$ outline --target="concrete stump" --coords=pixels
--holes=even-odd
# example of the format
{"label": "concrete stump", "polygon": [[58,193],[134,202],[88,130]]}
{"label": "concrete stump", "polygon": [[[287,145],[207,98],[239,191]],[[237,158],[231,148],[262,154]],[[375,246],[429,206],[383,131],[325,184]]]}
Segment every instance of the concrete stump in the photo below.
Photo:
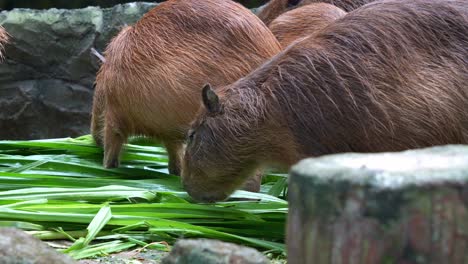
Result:
{"label": "concrete stump", "polygon": [[468,146],[458,146],[452,145],[393,153],[367,154],[342,154],[304,160],[292,168],[289,185],[289,212],[287,230],[288,264],[302,263],[345,263],[349,264],[360,263],[468,263]]}

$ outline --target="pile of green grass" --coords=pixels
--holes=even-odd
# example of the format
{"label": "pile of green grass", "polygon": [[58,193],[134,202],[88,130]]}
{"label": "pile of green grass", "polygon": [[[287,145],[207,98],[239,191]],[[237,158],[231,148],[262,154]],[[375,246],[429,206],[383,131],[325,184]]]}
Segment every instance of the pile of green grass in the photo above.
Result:
{"label": "pile of green grass", "polygon": [[122,163],[120,169],[103,169],[102,164],[102,150],[95,146],[89,135],[77,138],[25,141],[0,141],[0,226],[12,226],[26,230],[43,240],[68,239],[74,241],[73,246],[63,250],[77,260],[137,247],[146,247],[163,250],[169,250],[169,245],[179,238],[191,238],[195,237],[212,238],[252,246],[266,252],[285,254],[284,237],[284,226],[287,213],[287,203],[284,199],[286,188],[286,175],[270,174],[264,177],[261,193],[238,191],[231,196],[230,200],[213,204],[200,204],[194,203],[180,185],[180,178],[167,174],[167,156],[164,148],[158,145],[144,145],[128,144],[122,157]]}

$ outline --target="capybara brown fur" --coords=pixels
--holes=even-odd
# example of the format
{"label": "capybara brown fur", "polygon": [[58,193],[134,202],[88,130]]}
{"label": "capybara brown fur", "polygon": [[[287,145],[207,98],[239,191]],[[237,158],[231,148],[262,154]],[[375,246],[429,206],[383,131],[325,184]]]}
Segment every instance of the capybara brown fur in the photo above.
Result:
{"label": "capybara brown fur", "polygon": [[229,0],[170,0],[160,4],[142,17],[135,25],[124,28],[110,43],[105,52],[105,60],[97,75],[94,99],[91,130],[96,143],[104,146],[104,167],[111,168],[119,166],[119,156],[122,146],[130,135],[140,135],[154,138],[163,142],[167,149],[169,157],[169,171],[173,174],[179,174],[185,136],[201,105],[199,95],[204,83],[214,83],[218,86],[227,85],[246,75],[281,50],[280,45],[267,27],[250,11],[239,4]]}
{"label": "capybara brown fur", "polygon": [[205,86],[202,96],[205,107],[192,125],[185,156],[182,174],[183,185],[191,196],[197,200],[210,202],[224,199],[258,168],[264,166],[283,166],[287,168],[301,159],[320,155],[347,152],[376,152],[395,151],[446,144],[468,144],[468,2],[464,0],[389,0],[371,3],[335,21],[319,33],[293,44],[244,78],[232,84],[213,91],[209,85]]}
{"label": "capybara brown fur", "polygon": [[293,9],[307,5],[312,3],[316,3],[321,2],[331,4],[336,6],[342,9],[347,12],[351,11],[357,8],[375,0],[270,0],[267,4],[260,9],[258,13],[258,17],[267,25],[268,25],[276,18],[283,13]]}
{"label": "capybara brown fur", "polygon": [[4,58],[3,57],[4,45],[8,42],[9,38],[9,36],[8,34],[2,26],[0,26],[0,60]]}
{"label": "capybara brown fur", "polygon": [[269,28],[278,40],[283,48],[286,48],[288,45],[297,40],[316,33],[337,19],[346,15],[346,12],[339,8],[333,5],[325,3],[313,3],[292,10],[284,13],[279,16],[269,24]]}

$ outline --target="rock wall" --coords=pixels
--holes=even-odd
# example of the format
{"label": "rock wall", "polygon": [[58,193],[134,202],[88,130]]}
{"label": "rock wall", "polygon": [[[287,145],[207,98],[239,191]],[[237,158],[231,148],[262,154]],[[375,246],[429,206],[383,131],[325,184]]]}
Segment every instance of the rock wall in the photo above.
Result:
{"label": "rock wall", "polygon": [[77,136],[89,133],[90,114],[92,103],[93,85],[100,61],[91,53],[92,47],[102,53],[112,37],[116,35],[123,26],[133,24],[157,4],[140,2],[118,5],[112,8],[91,7],[73,10],[53,9],[46,10],[18,9],[0,12],[0,25],[4,26],[12,38],[5,51],[6,59],[0,65],[0,139],[32,139]]}
{"label": "rock wall", "polygon": [[94,81],[100,62],[91,52],[92,47],[102,52],[111,38],[126,24],[133,24],[145,13],[156,5],[151,3],[131,3],[104,9],[95,7],[73,10],[64,10],[52,9],[43,11],[27,9],[18,9],[0,13],[0,22],[11,35],[11,43],[6,46],[5,52],[6,58],[0,66],[0,139],[28,139],[76,136],[88,133]]}

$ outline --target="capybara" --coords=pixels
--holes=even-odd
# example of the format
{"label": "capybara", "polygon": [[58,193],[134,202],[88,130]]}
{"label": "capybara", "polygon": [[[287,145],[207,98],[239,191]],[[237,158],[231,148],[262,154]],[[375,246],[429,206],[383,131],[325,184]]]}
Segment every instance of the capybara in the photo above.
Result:
{"label": "capybara", "polygon": [[286,168],[303,158],[342,152],[374,152],[397,151],[434,145],[468,143],[468,0],[389,0],[371,3],[344,16],[309,38],[296,42],[248,75],[232,84],[213,91],[209,85],[204,87],[202,96],[205,107],[192,125],[183,165],[182,182],[189,194],[196,200],[210,202],[224,199],[260,166],[282,166]]}
{"label": "capybara", "polygon": [[308,36],[317,32],[325,27],[337,19],[347,14],[346,12],[339,8],[333,5],[325,3],[312,3],[289,11],[282,14],[275,19],[269,24],[269,28],[278,40],[283,48],[287,47],[288,45],[297,40]]}
{"label": "capybara", "polygon": [[268,25],[276,18],[283,13],[296,8],[313,3],[322,2],[331,4],[336,6],[342,9],[347,12],[351,11],[357,8],[375,0],[271,0],[261,8],[258,13],[258,17],[267,25]]}
{"label": "capybara", "polygon": [[173,174],[179,174],[185,136],[201,105],[199,97],[204,83],[213,83],[217,86],[227,85],[246,75],[281,50],[279,43],[268,28],[249,10],[231,0],[170,0],[160,4],[142,17],[135,25],[124,28],[110,43],[105,52],[105,61],[97,74],[91,125],[92,134],[97,144],[104,147],[104,166],[110,168],[119,167],[119,156],[123,144],[130,135],[140,135],[154,138],[163,142],[167,149],[169,157],[169,171]]}
{"label": "capybara", "polygon": [[3,57],[4,45],[8,42],[9,38],[9,36],[8,34],[2,26],[0,26],[0,60],[4,58]]}

